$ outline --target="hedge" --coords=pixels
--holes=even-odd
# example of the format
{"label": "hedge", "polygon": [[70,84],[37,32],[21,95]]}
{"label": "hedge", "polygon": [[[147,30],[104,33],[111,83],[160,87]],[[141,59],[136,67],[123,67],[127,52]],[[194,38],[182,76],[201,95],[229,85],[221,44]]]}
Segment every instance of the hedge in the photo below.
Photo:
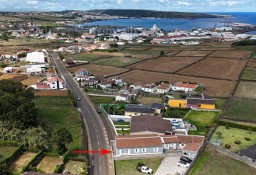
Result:
{"label": "hedge", "polygon": [[23,166],[20,172],[21,173],[26,172],[24,171],[28,170],[28,168],[37,158],[39,156],[44,153],[42,152],[44,151],[41,151],[37,153],[27,164]]}
{"label": "hedge", "polygon": [[239,124],[240,123],[235,123],[227,121],[220,120],[219,119],[218,124],[224,126],[228,125],[230,127],[242,129],[247,130],[255,131],[256,133],[256,127],[247,125]]}
{"label": "hedge", "polygon": [[71,101],[74,107],[77,107],[77,102],[70,90],[68,90],[68,94]]}
{"label": "hedge", "polygon": [[14,141],[8,141],[0,140],[0,146],[19,146],[22,144]]}
{"label": "hedge", "polygon": [[24,150],[23,149],[23,145],[20,145],[16,150],[5,159],[1,162],[4,163],[6,163],[8,166],[14,161],[22,154]]}

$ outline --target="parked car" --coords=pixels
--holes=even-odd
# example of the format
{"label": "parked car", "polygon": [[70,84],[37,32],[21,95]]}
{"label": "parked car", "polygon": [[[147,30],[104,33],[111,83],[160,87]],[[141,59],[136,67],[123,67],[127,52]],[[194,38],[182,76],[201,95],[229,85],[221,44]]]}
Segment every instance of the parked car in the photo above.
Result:
{"label": "parked car", "polygon": [[177,166],[186,167],[187,169],[190,165],[191,164],[183,161],[179,161],[177,164]]}
{"label": "parked car", "polygon": [[193,160],[185,156],[181,156],[180,159],[180,160],[185,162],[189,163],[193,162],[191,161]]}
{"label": "parked car", "polygon": [[138,166],[136,167],[137,171],[144,173],[151,174],[153,173],[153,170],[152,169],[147,167],[148,166]]}
{"label": "parked car", "polygon": [[82,99],[78,96],[77,99],[78,100]]}
{"label": "parked car", "polygon": [[97,109],[97,113],[100,114],[103,112],[99,109]]}

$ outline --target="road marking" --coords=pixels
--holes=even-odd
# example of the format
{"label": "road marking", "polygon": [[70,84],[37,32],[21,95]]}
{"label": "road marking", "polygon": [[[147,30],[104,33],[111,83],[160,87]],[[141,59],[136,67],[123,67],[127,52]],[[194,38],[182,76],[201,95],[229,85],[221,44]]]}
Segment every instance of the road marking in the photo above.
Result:
{"label": "road marking", "polygon": [[99,139],[98,141],[98,146],[99,144]]}

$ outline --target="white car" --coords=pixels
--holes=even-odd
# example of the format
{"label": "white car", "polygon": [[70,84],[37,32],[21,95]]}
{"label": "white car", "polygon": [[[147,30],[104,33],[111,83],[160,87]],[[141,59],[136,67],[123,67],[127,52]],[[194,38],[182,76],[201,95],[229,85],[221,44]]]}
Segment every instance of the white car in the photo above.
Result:
{"label": "white car", "polygon": [[153,172],[153,170],[152,169],[147,167],[148,166],[141,166],[137,167],[137,169],[140,173],[141,172],[149,174],[152,174]]}
{"label": "white car", "polygon": [[186,167],[187,169],[190,165],[191,164],[183,161],[179,161],[177,164],[177,166]]}

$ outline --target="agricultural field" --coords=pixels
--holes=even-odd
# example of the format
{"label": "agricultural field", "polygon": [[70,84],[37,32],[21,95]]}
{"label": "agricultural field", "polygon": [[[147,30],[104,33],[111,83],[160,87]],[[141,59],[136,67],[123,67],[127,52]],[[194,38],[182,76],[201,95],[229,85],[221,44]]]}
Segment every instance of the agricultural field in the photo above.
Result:
{"label": "agricultural field", "polygon": [[137,101],[142,104],[146,104],[159,103],[163,103],[164,99],[160,97],[154,96],[143,96],[141,95],[137,97],[136,101]]}
{"label": "agricultural field", "polygon": [[[70,146],[74,149],[80,148],[80,142],[81,134],[80,136],[81,131],[82,121],[80,117],[79,112],[72,106],[71,101],[68,96],[37,96],[34,98],[34,102],[38,111],[39,121],[44,123],[52,130],[64,128],[67,128],[72,134],[73,142]],[[52,150],[53,152],[56,150]]]}
{"label": "agricultural field", "polygon": [[13,162],[9,168],[10,171],[13,172],[20,172],[22,170],[23,166],[27,165],[27,163],[36,156],[36,153],[28,152],[23,153],[15,162]]}
{"label": "agricultural field", "polygon": [[201,57],[162,57],[158,58],[152,59],[145,61],[136,64],[129,67],[135,69],[140,69],[147,70],[152,71],[150,70],[161,72],[175,72],[180,69],[184,68],[184,67],[189,65],[203,58]]}
{"label": "agricultural field", "polygon": [[29,77],[26,79],[21,81],[22,84],[28,86],[30,86],[38,82],[39,81],[43,80],[45,78],[39,77],[34,77],[36,76],[32,77],[33,76]]}
{"label": "agricultural field", "polygon": [[256,73],[256,67],[246,67],[243,72],[241,78],[243,80],[256,81],[256,75],[255,77]]}
{"label": "agricultural field", "polygon": [[248,98],[252,98],[256,99],[256,82],[242,81],[240,81],[235,92],[235,97]]}
{"label": "agricultural field", "polygon": [[234,159],[224,154],[223,154],[208,146],[204,151],[197,161],[189,174],[190,175],[239,175],[243,174],[250,175],[254,175],[255,173],[255,169],[247,165],[240,161]]}
{"label": "agricultural field", "polygon": [[248,62],[247,66],[249,67],[253,67],[256,68],[256,59],[252,59]]}
{"label": "agricultural field", "polygon": [[207,58],[199,62],[180,71],[177,73],[188,75],[200,76],[205,77],[216,78],[220,79],[237,80],[241,71],[242,71],[246,64],[246,60],[235,59],[227,58],[214,58],[210,57],[212,58]]}
{"label": "agricultural field", "polygon": [[191,50],[192,51],[186,50],[188,51],[183,51],[177,54],[176,56],[183,57],[203,57],[211,53],[213,51],[205,51]]}
{"label": "agricultural field", "polygon": [[85,162],[82,162],[70,160],[65,164],[63,172],[70,172],[70,174],[79,174],[80,171],[79,170],[83,169],[87,170],[87,168],[85,166]]}
{"label": "agricultural field", "polygon": [[219,110],[223,110],[221,109],[225,106],[224,105],[227,100],[228,99],[222,98],[214,98],[215,102],[216,109]]}
{"label": "agricultural field", "polygon": [[156,172],[161,163],[162,158],[152,158],[148,159],[139,159],[123,160],[119,160],[115,161],[115,163],[116,175],[141,175],[142,173],[137,171],[136,168],[137,164],[139,163],[143,163],[149,167],[152,168],[153,172]]}
{"label": "agricultural field", "polygon": [[101,65],[108,66],[121,67],[132,64],[133,63],[135,63],[141,60],[142,59],[127,57],[110,57],[108,58],[104,58],[96,60],[91,62],[91,64]]}
{"label": "agricultural field", "polygon": [[250,58],[250,57],[252,53],[251,51],[237,51],[233,50],[235,51],[231,50],[233,51],[216,51],[211,54],[210,53],[210,57],[215,57],[220,58],[218,57],[225,58],[238,58],[236,59],[244,58],[242,59],[246,58]]}
{"label": "agricultural field", "polygon": [[37,167],[37,171],[38,170],[45,173],[54,173],[54,171],[57,165],[60,165],[62,163],[62,159],[58,157],[55,157],[45,156],[40,162]]}
{"label": "agricultural field", "polygon": [[10,146],[4,146],[0,145],[0,162],[13,153],[18,147]]}
{"label": "agricultural field", "polygon": [[89,61],[89,62],[97,59],[109,57],[110,56],[104,55],[106,56],[92,53],[84,52],[83,53],[75,54],[65,54],[63,55],[65,59],[66,58],[72,58],[73,60],[88,61]]}
{"label": "agricultural field", "polygon": [[0,80],[7,79],[21,81],[19,80],[23,80],[27,78],[28,77],[20,74],[3,74],[1,75],[0,76]]}
{"label": "agricultural field", "polygon": [[[223,147],[227,144],[231,145],[230,150],[233,152],[238,152],[256,143],[256,132],[246,130],[235,128],[229,127],[228,129],[224,126],[219,126],[212,136],[210,141],[212,142],[216,142],[221,143],[222,148]],[[235,141],[239,141],[242,143],[238,144],[235,144]],[[220,136],[215,133],[221,132],[222,133]],[[245,140],[246,137],[250,139],[251,140]]]}
{"label": "agricultural field", "polygon": [[252,99],[242,99],[234,98],[229,101],[227,108],[223,113],[222,116],[229,119],[238,120],[248,122],[256,122],[255,113],[256,115],[256,100]]}
{"label": "agricultural field", "polygon": [[218,97],[226,97],[230,96],[235,86],[235,82],[228,81],[224,80],[217,80],[205,78],[201,78],[188,76],[178,75],[173,74],[159,73],[147,71],[136,70],[132,70],[132,71],[122,74],[120,76],[125,82],[136,83],[136,82],[140,82],[143,84],[149,83],[153,83],[161,80],[165,80],[171,82],[169,83],[173,84],[180,81],[189,82],[203,83],[205,86],[205,90],[202,92],[204,93],[211,96]]}
{"label": "agricultural field", "polygon": [[143,55],[149,57],[147,58],[158,56],[160,55],[160,51],[156,50],[130,50],[132,49],[126,50],[126,49],[122,51],[119,52],[125,55],[136,56],[138,56]]}
{"label": "agricultural field", "polygon": [[72,67],[67,69],[72,73],[73,73],[78,70],[82,68],[85,68],[86,69],[91,73],[95,75],[105,76],[109,76],[122,73],[128,71],[128,69],[124,68],[119,68],[110,66],[106,66],[96,65],[89,64],[85,65],[78,66]]}
{"label": "agricultural field", "polygon": [[196,126],[197,127],[197,131],[189,131],[189,134],[196,135],[201,135],[205,136],[207,134],[208,130],[209,129],[213,126],[217,118],[219,113],[217,112],[211,112],[195,111],[191,111],[185,116],[184,121],[188,121],[190,123]]}
{"label": "agricultural field", "polygon": [[60,96],[68,96],[68,91],[66,90],[40,90],[42,91],[38,90],[35,90],[34,92],[35,96],[57,96],[55,97]]}

